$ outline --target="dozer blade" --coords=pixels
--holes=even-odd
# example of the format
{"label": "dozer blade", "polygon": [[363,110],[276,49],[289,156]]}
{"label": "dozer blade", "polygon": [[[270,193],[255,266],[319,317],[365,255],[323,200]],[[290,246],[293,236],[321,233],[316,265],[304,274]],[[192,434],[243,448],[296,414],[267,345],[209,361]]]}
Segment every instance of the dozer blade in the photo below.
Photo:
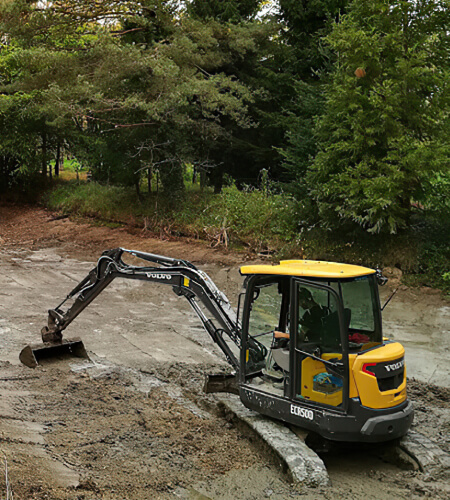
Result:
{"label": "dozer blade", "polygon": [[33,345],[27,345],[21,352],[19,356],[20,361],[25,365],[31,368],[35,368],[39,363],[40,360],[45,359],[65,356],[69,355],[75,357],[89,359],[89,357],[83,343],[80,338],[75,338],[71,339],[62,339],[60,342],[44,343]]}
{"label": "dozer blade", "polygon": [[212,393],[225,392],[234,394],[239,395],[239,390],[236,375],[226,374],[210,374],[206,376],[204,387],[204,393]]}

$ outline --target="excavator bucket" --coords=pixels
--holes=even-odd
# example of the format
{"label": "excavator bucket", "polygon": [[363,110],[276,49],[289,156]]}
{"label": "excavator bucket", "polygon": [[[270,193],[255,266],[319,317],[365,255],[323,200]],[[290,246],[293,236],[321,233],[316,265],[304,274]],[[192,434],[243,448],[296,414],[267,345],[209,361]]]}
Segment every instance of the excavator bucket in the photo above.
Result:
{"label": "excavator bucket", "polygon": [[52,358],[64,358],[68,356],[89,359],[89,357],[83,343],[80,338],[74,338],[72,339],[63,339],[59,342],[49,342],[33,345],[28,345],[24,348],[22,350],[19,356],[20,361],[25,365],[31,368],[38,366],[40,360]]}

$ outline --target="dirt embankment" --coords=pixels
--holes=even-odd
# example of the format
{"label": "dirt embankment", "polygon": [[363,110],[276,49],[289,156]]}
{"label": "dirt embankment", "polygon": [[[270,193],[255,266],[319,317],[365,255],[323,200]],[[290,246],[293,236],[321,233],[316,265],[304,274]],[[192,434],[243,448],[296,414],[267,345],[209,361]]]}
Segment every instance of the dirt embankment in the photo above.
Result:
{"label": "dirt embankment", "polygon": [[[150,499],[154,498],[281,499],[296,497],[315,499],[348,498],[447,498],[446,479],[400,468],[379,452],[365,448],[338,448],[323,456],[333,483],[332,488],[313,490],[291,486],[276,460],[255,437],[230,423],[218,412],[215,399],[202,392],[203,373],[224,368],[217,350],[191,319],[191,313],[165,290],[139,288],[139,284],[121,285],[105,296],[87,317],[74,324],[72,333],[81,334],[91,353],[91,362],[77,361],[46,364],[33,371],[18,364],[18,352],[25,343],[35,340],[48,308],[55,305],[85,273],[103,250],[120,246],[178,257],[202,264],[231,298],[240,287],[236,267],[245,256],[213,250],[201,242],[152,239],[145,233],[100,227],[63,219],[36,207],[0,206],[0,498],[7,497],[6,472],[15,499]],[[409,390],[416,407],[415,429],[436,440],[445,450],[450,451],[449,432],[450,413],[449,390],[412,381]]]}
{"label": "dirt embankment", "polygon": [[0,205],[0,246],[5,247],[21,247],[33,250],[45,247],[58,246],[62,254],[65,250],[73,258],[80,258],[86,260],[96,260],[101,252],[107,249],[119,247],[130,248],[173,256],[183,255],[186,260],[205,263],[212,262],[230,265],[237,265],[248,256],[212,249],[206,241],[186,239],[180,240],[167,237],[157,238],[146,230],[131,227],[111,228],[96,225],[94,221],[76,221],[34,206],[12,205],[4,206]]}

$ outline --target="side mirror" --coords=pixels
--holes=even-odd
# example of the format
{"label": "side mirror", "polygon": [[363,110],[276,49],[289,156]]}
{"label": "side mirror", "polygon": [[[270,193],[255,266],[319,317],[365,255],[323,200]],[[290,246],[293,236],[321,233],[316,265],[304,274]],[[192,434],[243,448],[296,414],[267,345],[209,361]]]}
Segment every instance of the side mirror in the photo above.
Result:
{"label": "side mirror", "polygon": [[376,272],[376,276],[377,282],[379,286],[383,286],[388,282],[388,278],[382,275],[382,273],[381,269],[377,269]]}

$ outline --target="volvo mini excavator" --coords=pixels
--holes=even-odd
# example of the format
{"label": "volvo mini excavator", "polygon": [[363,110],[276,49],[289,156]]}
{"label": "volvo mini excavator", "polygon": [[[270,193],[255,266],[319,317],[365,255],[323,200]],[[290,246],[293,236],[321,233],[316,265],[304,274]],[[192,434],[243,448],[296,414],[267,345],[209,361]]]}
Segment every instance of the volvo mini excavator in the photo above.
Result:
{"label": "volvo mini excavator", "polygon": [[[185,297],[198,316],[205,330],[218,345],[233,368],[233,374],[219,382],[212,377],[207,388],[209,392],[227,391],[237,393],[245,406],[260,413],[317,433],[327,439],[339,441],[381,442],[404,436],[413,420],[413,407],[406,394],[406,372],[403,345],[383,338],[378,286],[388,281],[379,271],[359,266],[320,261],[288,260],[275,265],[244,265],[239,271],[244,278],[244,291],[239,295],[237,315],[226,297],[205,273],[187,261],[121,248],[104,251],[95,266],[55,309],[49,310],[48,323],[41,331],[44,344],[24,347],[20,355],[21,362],[33,368],[42,357],[66,350],[77,356],[88,356],[80,339],[67,340],[62,338],[62,331],[117,277],[170,285],[176,295]],[[128,255],[146,263],[142,266],[135,266],[122,260]]]}

